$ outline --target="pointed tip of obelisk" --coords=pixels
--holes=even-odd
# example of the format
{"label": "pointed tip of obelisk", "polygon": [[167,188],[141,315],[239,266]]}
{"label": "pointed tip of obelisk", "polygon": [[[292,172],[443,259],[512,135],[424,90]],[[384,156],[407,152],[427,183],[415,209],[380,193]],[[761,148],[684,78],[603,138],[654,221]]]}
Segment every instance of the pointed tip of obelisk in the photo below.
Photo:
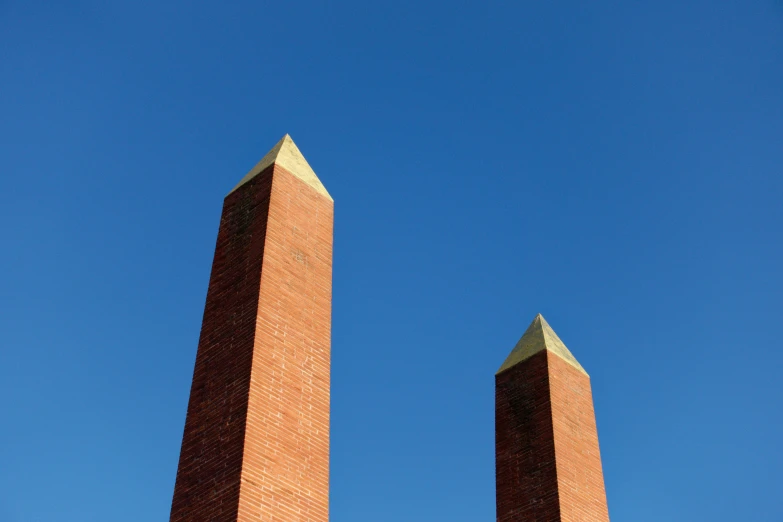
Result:
{"label": "pointed tip of obelisk", "polygon": [[229,194],[232,193],[271,165],[275,164],[280,166],[306,183],[319,193],[331,200],[333,200],[292,139],[290,135],[286,133],[278,142],[242,179]]}
{"label": "pointed tip of obelisk", "polygon": [[587,373],[539,312],[535,317],[505,361],[498,371],[498,374],[544,350],[553,353],[586,375]]}

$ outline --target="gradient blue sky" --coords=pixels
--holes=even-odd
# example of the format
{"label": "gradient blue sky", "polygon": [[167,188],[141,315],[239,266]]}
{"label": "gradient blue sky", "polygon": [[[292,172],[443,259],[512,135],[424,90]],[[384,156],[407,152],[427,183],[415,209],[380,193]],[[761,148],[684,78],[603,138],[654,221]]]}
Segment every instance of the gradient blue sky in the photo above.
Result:
{"label": "gradient blue sky", "polygon": [[77,1],[0,0],[0,522],[167,521],[200,323],[223,195],[288,131],[335,199],[331,519],[337,522],[494,521],[493,374],[537,312],[542,312],[592,377],[610,511],[613,522],[783,521],[783,352],[783,240],[783,3],[779,0],[707,0],[503,2],[456,1],[334,2]]}

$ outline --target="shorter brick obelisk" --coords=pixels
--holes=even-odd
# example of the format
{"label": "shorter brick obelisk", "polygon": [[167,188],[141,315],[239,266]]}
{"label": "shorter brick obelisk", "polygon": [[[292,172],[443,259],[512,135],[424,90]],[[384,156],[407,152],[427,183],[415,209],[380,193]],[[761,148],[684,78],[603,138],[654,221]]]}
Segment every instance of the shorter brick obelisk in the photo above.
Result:
{"label": "shorter brick obelisk", "polygon": [[496,374],[496,494],[498,522],[609,522],[608,512],[589,376],[539,313]]}

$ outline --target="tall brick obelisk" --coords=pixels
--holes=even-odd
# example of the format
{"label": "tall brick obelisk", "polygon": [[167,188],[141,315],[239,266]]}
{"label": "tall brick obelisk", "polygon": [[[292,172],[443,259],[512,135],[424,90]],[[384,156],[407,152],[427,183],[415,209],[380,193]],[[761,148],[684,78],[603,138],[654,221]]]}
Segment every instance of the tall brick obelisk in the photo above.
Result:
{"label": "tall brick obelisk", "polygon": [[330,332],[333,223],[333,201],[288,134],[225,197],[200,336],[170,518],[172,522],[218,522],[253,521],[328,522],[330,375]]}
{"label": "tall brick obelisk", "polygon": [[496,374],[496,494],[498,522],[609,522],[608,512],[589,376],[539,313]]}

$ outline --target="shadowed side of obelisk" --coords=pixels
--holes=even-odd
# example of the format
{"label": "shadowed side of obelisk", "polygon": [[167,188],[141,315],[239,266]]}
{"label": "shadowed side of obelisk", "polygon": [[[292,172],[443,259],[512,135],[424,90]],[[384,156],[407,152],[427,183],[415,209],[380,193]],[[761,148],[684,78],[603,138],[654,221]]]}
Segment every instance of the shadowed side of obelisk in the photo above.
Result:
{"label": "shadowed side of obelisk", "polygon": [[171,515],[171,521],[235,521],[237,516],[250,382],[264,245],[272,181],[272,168],[235,193],[225,199],[208,290],[181,451]]}

